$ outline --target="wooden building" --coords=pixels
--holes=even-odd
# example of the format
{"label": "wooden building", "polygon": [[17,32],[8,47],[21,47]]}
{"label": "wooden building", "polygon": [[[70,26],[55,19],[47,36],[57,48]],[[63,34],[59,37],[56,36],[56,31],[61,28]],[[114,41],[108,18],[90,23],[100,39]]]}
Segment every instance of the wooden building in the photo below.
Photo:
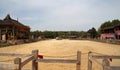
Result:
{"label": "wooden building", "polygon": [[120,23],[118,24],[113,26],[107,27],[101,30],[102,35],[101,33],[101,39],[109,39],[110,38],[115,39],[119,39],[120,41]]}
{"label": "wooden building", "polygon": [[87,31],[87,38],[88,38],[92,39],[97,38],[97,32],[95,28],[94,27],[90,29]]}
{"label": "wooden building", "polygon": [[12,19],[9,14],[2,20],[0,20],[0,40],[7,41],[7,40],[11,40],[15,39],[13,40],[24,39],[28,39],[29,38],[30,28],[29,26],[26,26],[21,23],[17,20]]}

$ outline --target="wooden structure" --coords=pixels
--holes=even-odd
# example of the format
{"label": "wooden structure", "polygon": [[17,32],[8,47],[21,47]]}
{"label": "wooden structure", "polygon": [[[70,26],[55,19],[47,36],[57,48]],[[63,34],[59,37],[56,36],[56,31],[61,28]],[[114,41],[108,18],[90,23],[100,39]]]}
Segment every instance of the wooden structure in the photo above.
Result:
{"label": "wooden structure", "polygon": [[[92,70],[92,63],[94,62],[101,66],[103,70],[120,70],[120,66],[110,66],[110,62],[109,59],[120,59],[120,56],[115,56],[101,55],[93,55],[92,51],[91,53],[90,51],[88,54],[88,70]],[[102,63],[101,63],[96,59],[102,59]]]}
{"label": "wooden structure", "polygon": [[9,14],[2,20],[0,20],[0,40],[5,40],[3,41],[14,39],[28,39],[29,38],[30,28],[29,26],[26,26],[21,23],[17,20],[12,19]]}
{"label": "wooden structure", "polygon": [[[18,57],[14,59],[14,64],[16,64],[18,66],[16,70],[22,70],[22,69],[24,66],[25,65],[29,62],[32,61],[32,70],[38,70],[38,62],[51,63],[76,63],[76,70],[80,70],[81,62],[81,53],[79,50],[77,53],[77,60],[63,59],[42,59],[38,58],[38,50],[34,50],[33,49],[32,54],[20,54],[6,53],[0,53],[0,56],[11,56]],[[26,56],[28,57],[24,60],[21,60],[23,59],[18,56]]]}
{"label": "wooden structure", "polygon": [[107,27],[101,30],[102,35],[101,33],[101,39],[110,39],[108,38],[119,39],[120,41],[120,23],[114,26]]}
{"label": "wooden structure", "polygon": [[90,39],[88,38],[92,39],[96,38],[97,33],[95,28],[94,27],[90,29],[87,31],[87,38]]}
{"label": "wooden structure", "polygon": [[76,70],[81,70],[80,66],[81,68],[81,52],[79,51],[77,51],[77,60],[69,59],[39,59],[35,60],[38,62],[51,63],[76,63]]}
{"label": "wooden structure", "polygon": [[[34,58],[34,56],[30,54],[21,54],[7,53],[0,53],[0,56],[7,56],[18,57],[14,59],[14,65],[13,63],[9,63],[5,64],[7,63],[3,64],[4,63],[0,64],[4,66],[2,67],[6,67],[5,70],[31,70],[29,69],[22,69],[23,66]],[[21,58],[17,58],[19,57],[23,57],[24,55],[27,59],[23,61],[22,60]],[[4,70],[4,69],[5,68],[1,69]]]}

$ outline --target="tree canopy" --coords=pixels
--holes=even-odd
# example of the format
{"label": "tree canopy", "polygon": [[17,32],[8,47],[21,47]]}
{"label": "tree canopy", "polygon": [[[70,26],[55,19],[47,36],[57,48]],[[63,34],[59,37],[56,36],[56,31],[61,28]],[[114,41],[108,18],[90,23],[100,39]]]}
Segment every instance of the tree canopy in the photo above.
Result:
{"label": "tree canopy", "polygon": [[120,24],[120,20],[116,19],[111,21],[107,21],[103,23],[102,23],[98,30],[100,33],[101,31],[102,30],[107,27],[114,27],[116,25]]}
{"label": "tree canopy", "polygon": [[95,28],[93,26],[91,30],[90,28],[87,32],[89,37],[91,38],[95,38],[99,35],[98,34]]}

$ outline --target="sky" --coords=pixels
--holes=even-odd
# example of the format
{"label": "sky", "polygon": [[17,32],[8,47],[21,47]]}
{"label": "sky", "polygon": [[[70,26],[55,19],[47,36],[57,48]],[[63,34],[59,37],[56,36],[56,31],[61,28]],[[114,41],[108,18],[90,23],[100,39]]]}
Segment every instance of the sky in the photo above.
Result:
{"label": "sky", "polygon": [[4,19],[4,17],[9,13],[12,18],[17,20],[18,17],[19,22],[24,23],[22,24],[30,26],[31,30],[32,31],[36,30],[45,31],[45,30],[52,31],[86,31],[91,28],[94,27],[97,29],[101,26],[100,25],[106,21],[112,20],[115,19],[119,19],[120,21],[120,0],[0,0],[0,19]]}

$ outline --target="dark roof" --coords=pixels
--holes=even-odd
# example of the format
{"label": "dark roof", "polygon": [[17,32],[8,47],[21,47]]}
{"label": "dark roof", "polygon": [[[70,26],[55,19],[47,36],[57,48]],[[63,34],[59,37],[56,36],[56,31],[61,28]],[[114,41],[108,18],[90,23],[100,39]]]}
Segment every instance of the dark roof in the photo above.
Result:
{"label": "dark roof", "polygon": [[116,27],[120,26],[120,22],[119,24],[116,24],[115,27]]}
{"label": "dark roof", "polygon": [[0,20],[0,23],[4,23],[3,20]]}
{"label": "dark roof", "polygon": [[103,28],[102,30],[106,30],[113,29],[116,27],[119,27],[120,25],[120,23],[112,26],[111,26]]}
{"label": "dark roof", "polygon": [[6,20],[11,20],[11,18],[9,14],[7,14],[7,16],[3,19]]}
{"label": "dark roof", "polygon": [[[9,14],[2,20],[0,20],[0,24],[5,25],[3,24],[8,24],[9,25],[14,24],[20,26],[26,26],[24,25],[17,20],[12,19]],[[27,25],[26,27],[28,27]]]}
{"label": "dark roof", "polygon": [[103,28],[105,30],[110,29],[114,29],[114,26],[111,26]]}

